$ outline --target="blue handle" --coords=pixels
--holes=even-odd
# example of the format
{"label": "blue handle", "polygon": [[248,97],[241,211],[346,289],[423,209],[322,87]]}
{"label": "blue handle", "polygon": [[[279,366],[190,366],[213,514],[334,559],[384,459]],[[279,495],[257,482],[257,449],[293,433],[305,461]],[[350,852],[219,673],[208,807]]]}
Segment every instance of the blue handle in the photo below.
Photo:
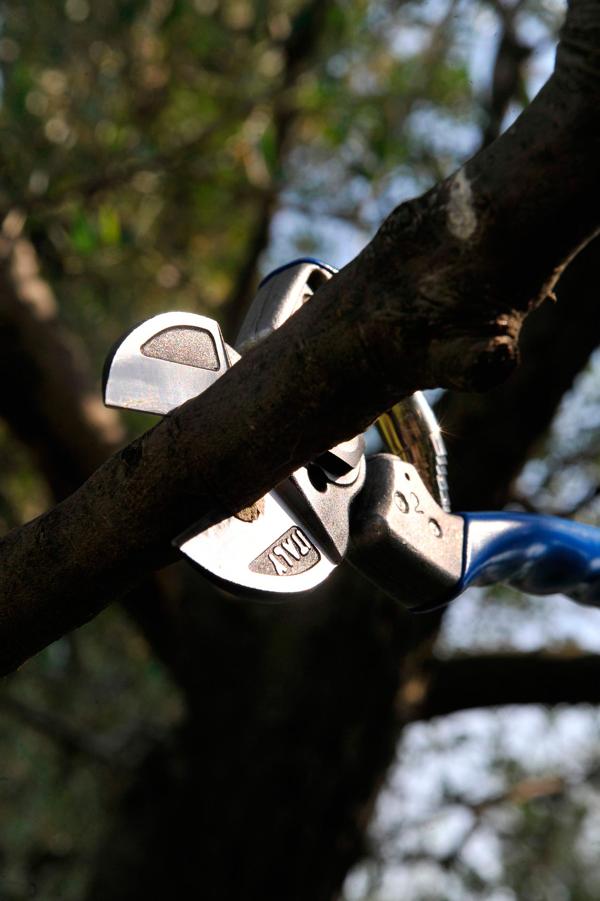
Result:
{"label": "blue handle", "polygon": [[521,513],[461,513],[465,523],[463,573],[457,595],[470,585],[505,582],[523,591],[534,594],[562,593],[581,603],[600,607],[600,528],[555,517]]}
{"label": "blue handle", "polygon": [[317,258],[311,257],[300,257],[284,264],[271,271],[262,279],[259,285],[259,288],[263,287],[271,278],[292,267],[305,263],[314,264],[328,271],[333,275],[337,273],[338,271],[335,267]]}

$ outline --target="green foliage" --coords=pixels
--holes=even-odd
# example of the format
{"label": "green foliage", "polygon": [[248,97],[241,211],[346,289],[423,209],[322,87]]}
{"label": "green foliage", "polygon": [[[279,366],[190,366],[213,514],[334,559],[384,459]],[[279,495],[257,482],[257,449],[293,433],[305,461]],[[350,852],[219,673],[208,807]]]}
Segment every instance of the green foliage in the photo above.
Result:
{"label": "green foliage", "polygon": [[[336,199],[345,216],[361,217],[344,188],[350,174],[359,173],[368,181],[370,194],[413,154],[409,112],[422,98],[465,116],[471,97],[464,62],[452,59],[453,27],[444,28],[425,53],[397,56],[388,35],[401,27],[392,4],[330,3],[314,51],[284,95],[294,117],[293,144],[299,153],[282,155],[270,116],[285,79],[285,43],[293,29],[301,46],[309,10],[300,1],[254,4],[239,1],[190,3],[156,2],[90,4],[85,0],[54,4],[34,0],[26,6],[6,2],[0,59],[4,84],[0,120],[4,179],[0,199],[5,210],[17,205],[29,212],[29,229],[49,235],[43,255],[67,321],[86,338],[98,362],[106,346],[135,319],[172,306],[213,311],[227,301],[246,253],[263,193],[283,186],[301,203],[316,192]],[[97,316],[83,310],[95,305]]]}

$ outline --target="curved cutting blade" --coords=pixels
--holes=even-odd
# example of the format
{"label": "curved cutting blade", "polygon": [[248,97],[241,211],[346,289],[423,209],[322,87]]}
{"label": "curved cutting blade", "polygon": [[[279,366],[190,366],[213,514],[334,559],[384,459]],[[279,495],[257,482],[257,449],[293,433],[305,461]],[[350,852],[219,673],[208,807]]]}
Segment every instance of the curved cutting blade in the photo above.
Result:
{"label": "curved cutting blade", "polygon": [[236,517],[231,517],[205,530],[181,536],[174,542],[181,552],[217,581],[235,591],[242,589],[279,599],[288,594],[308,590],[323,582],[337,565],[331,558],[316,537],[293,513],[274,491],[265,496],[263,510],[252,523]]}
{"label": "curved cutting blade", "polygon": [[135,328],[121,340],[106,361],[104,375],[104,402],[109,406],[165,415],[191,398],[201,393],[223,374],[230,365],[226,348],[218,323],[207,317],[185,312],[173,312],[156,315]]}
{"label": "curved cutting blade", "polygon": [[[334,448],[308,468],[303,468],[263,498],[261,515],[251,522],[233,516],[203,531],[199,523],[172,542],[208,575],[226,585],[274,597],[307,590],[321,583],[344,557],[349,537],[348,511],[350,503],[364,481],[363,439],[359,436]],[[225,344],[217,322],[196,314],[176,312],[157,315],[129,332],[108,358],[105,368],[104,391],[106,405],[164,415],[204,391],[240,358],[238,353]],[[335,270],[314,260],[301,260],[279,269],[263,282],[247,316],[237,342],[247,346],[276,328],[298,309]]]}
{"label": "curved cutting blade", "polygon": [[[175,545],[208,575],[225,585],[276,597],[310,589],[321,583],[343,559],[349,540],[349,505],[363,484],[365,467],[363,437],[359,436],[330,451],[309,467],[300,469],[264,497],[262,512],[251,523],[232,517],[204,530],[199,523],[195,529],[176,539]],[[322,282],[331,277],[330,268],[311,260],[301,260],[291,264],[274,273],[263,282],[244,322],[236,343],[242,349],[251,345],[278,327],[310,297]]]}

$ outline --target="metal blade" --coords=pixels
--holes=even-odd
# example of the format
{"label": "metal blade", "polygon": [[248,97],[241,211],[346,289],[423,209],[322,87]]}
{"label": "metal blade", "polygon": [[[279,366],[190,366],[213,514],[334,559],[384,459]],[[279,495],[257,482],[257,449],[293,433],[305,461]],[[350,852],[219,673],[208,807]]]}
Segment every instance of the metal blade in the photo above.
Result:
{"label": "metal blade", "polygon": [[106,405],[164,415],[202,392],[224,373],[230,364],[226,348],[218,323],[207,317],[185,312],[171,312],[155,316],[135,328],[121,341],[106,361],[104,377],[104,398]]}
{"label": "metal blade", "polygon": [[[323,472],[319,470],[328,488],[323,492],[315,489],[304,467],[263,498],[263,510],[256,520],[248,522],[232,517],[190,537],[180,536],[174,544],[207,573],[224,584],[244,588],[266,596],[305,591],[321,583],[342,559],[348,542],[348,508],[350,500],[359,489],[364,477],[364,470],[352,472],[352,465],[359,466],[362,455],[362,442],[358,441],[360,450],[356,461],[356,443],[349,442],[341,454],[349,457],[341,462],[346,483],[351,483],[340,489],[328,480]],[[244,321],[236,342],[238,349],[247,348],[277,328],[308,299],[322,282],[331,277],[332,269],[312,260],[302,260],[282,268],[263,281]],[[338,459],[334,456],[331,463],[333,469]]]}
{"label": "metal blade", "polygon": [[321,455],[315,462],[322,468],[338,483],[348,484],[353,481],[357,474],[356,470],[365,451],[364,435],[361,434],[347,441],[343,442]]}
{"label": "metal blade", "polygon": [[236,517],[231,517],[203,531],[179,536],[173,543],[207,574],[234,591],[238,591],[240,587],[265,596],[280,596],[312,589],[326,579],[336,565],[318,540],[275,493],[271,492],[264,497],[264,510],[255,521],[248,522]]}
{"label": "metal blade", "polygon": [[236,347],[241,351],[279,327],[309,299],[321,284],[330,278],[337,270],[319,261],[307,258],[296,260],[272,272],[263,280],[244,320],[236,340]]}
{"label": "metal blade", "polygon": [[330,555],[337,563],[341,562],[347,551],[349,539],[349,516],[350,504],[362,488],[365,478],[365,460],[363,455],[352,472],[353,478],[349,484],[332,480],[316,463],[300,469],[278,486],[277,492],[319,539]]}
{"label": "metal blade", "polygon": [[[335,447],[307,469],[303,468],[263,498],[262,513],[251,522],[233,516],[200,532],[200,523],[174,540],[174,544],[210,577],[228,586],[273,596],[308,590],[323,581],[344,557],[349,537],[349,504],[364,482],[363,436]],[[158,315],[132,330],[119,344],[105,366],[104,392],[106,405],[165,415],[207,388],[240,358],[238,353],[225,345],[217,322],[192,313],[167,313]],[[301,260],[275,271],[262,283],[238,337],[238,346],[247,346],[275,329],[297,310],[335,270],[314,260]]]}
{"label": "metal blade", "polygon": [[[351,500],[358,493],[364,479],[364,438],[360,435],[329,450],[307,468],[299,469],[276,489],[277,493],[294,511],[296,515],[312,529],[332,557],[339,563],[345,553],[349,538],[348,509]],[[241,349],[252,345],[280,326],[292,315],[336,272],[334,268],[314,259],[300,259],[276,270],[263,281],[244,321],[235,345]]]}

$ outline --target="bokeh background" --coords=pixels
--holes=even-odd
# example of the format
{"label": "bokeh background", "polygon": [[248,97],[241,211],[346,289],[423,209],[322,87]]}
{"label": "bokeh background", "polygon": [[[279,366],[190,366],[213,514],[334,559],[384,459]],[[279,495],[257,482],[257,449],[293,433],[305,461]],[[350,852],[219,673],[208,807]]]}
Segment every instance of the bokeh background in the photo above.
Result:
{"label": "bokeh background", "polygon": [[[182,564],[158,574],[84,628],[53,644],[0,686],[0,897],[3,901],[173,897],[371,901],[522,901],[591,901],[600,895],[600,616],[557,597],[533,600],[503,588],[472,590],[443,614],[411,619],[349,570],[311,597],[277,609],[234,600]],[[560,0],[256,0],[67,0],[0,3],[0,526],[3,532],[25,522],[71,491],[111,452],[154,421],[102,409],[99,376],[108,347],[133,324],[163,310],[182,309],[217,317],[231,342],[262,273],[300,254],[313,254],[341,267],[361,249],[393,206],[441,179],[506,128],[549,76],[564,5]],[[548,302],[531,318],[523,339],[523,367],[508,384],[485,397],[433,396],[448,442],[454,508],[514,507],[598,521],[600,390],[597,245],[591,245],[562,279],[557,305]]]}

